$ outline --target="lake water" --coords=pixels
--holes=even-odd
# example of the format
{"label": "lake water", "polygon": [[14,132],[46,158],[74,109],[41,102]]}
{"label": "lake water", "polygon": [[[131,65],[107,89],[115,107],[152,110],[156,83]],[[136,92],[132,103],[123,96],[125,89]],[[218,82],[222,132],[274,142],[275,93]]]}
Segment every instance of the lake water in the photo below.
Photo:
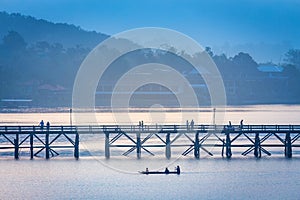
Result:
{"label": "lake water", "polygon": [[[292,159],[285,159],[282,154],[270,157],[264,156],[260,159],[253,158],[253,154],[247,157],[235,156],[229,160],[217,156],[211,157],[204,156],[199,160],[195,160],[192,156],[175,158],[167,160],[162,157],[143,156],[139,161],[133,156],[127,157],[117,156],[105,161],[104,157],[82,156],[79,161],[67,156],[60,156],[47,160],[38,157],[30,161],[28,156],[21,156],[20,160],[15,161],[11,155],[5,156],[0,154],[0,168],[1,186],[0,199],[299,199],[300,195],[300,155],[296,153]],[[244,119],[245,124],[300,124],[300,106],[271,105],[273,106],[260,106],[232,107],[226,112],[225,121],[231,120],[234,124],[238,124],[240,119]],[[0,125],[37,125],[40,120],[51,121],[53,125],[69,124],[69,113],[0,113]],[[143,170],[146,165],[161,170],[167,166],[172,169],[177,165],[181,165],[182,175],[139,175],[135,169]],[[131,112],[133,120],[144,119],[145,123],[151,123],[156,114],[144,112]],[[113,123],[113,118],[110,113],[103,112],[96,115],[104,124]],[[178,112],[163,113],[167,123],[177,123]],[[213,113],[208,110],[200,114],[201,123],[211,123]]]}
{"label": "lake water", "polygon": [[[77,161],[72,159],[36,160],[32,161],[25,159],[17,161],[10,159],[0,161],[1,185],[0,199],[299,199],[300,181],[300,171],[299,173],[300,160],[295,158],[289,160],[278,158],[266,158],[259,160],[249,158],[247,159],[210,159],[196,160],[188,159],[179,161],[175,164],[179,164],[184,172],[180,175],[144,175],[120,173],[105,167],[95,160],[91,159],[81,159]],[[118,162],[126,162],[126,158]],[[144,161],[140,159],[137,164]]]}

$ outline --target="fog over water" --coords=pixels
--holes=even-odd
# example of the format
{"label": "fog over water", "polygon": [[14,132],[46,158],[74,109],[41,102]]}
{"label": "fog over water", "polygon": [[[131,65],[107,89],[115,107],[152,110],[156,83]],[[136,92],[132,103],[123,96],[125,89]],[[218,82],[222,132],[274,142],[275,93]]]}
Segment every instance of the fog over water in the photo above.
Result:
{"label": "fog over water", "polygon": [[[98,125],[113,124],[132,124],[137,125],[140,120],[144,121],[145,125],[158,124],[185,124],[185,120],[190,120],[194,117],[199,119],[195,124],[213,124],[213,108],[202,108],[182,110],[174,108],[167,108],[162,110],[154,109],[131,109],[129,113],[129,121],[127,117],[128,115],[126,111],[113,113],[105,109],[99,109],[101,108],[95,110]],[[244,124],[254,124],[252,125],[271,124],[273,125],[278,124],[300,124],[300,106],[296,105],[255,105],[253,106],[244,106],[226,107],[224,114],[225,118],[222,124],[227,124],[229,120],[234,124],[239,124],[242,119],[244,120]],[[70,117],[69,108],[62,108],[60,109],[30,109],[16,110],[12,113],[0,113],[0,125],[38,125],[41,120],[48,121],[53,125],[70,125]],[[182,119],[182,113],[189,113],[190,119]],[[223,112],[216,109],[216,115],[223,114]]]}

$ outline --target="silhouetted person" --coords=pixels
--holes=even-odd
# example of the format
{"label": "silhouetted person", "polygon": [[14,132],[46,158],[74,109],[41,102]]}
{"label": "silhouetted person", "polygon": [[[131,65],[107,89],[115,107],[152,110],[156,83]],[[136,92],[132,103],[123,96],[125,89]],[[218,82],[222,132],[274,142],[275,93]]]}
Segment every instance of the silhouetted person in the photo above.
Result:
{"label": "silhouetted person", "polygon": [[146,173],[149,173],[149,169],[147,167],[146,169]]}
{"label": "silhouetted person", "polygon": [[231,121],[229,121],[228,129],[232,131],[234,131],[234,127],[232,125]]}
{"label": "silhouetted person", "polygon": [[240,122],[240,128],[243,129],[243,118]]}
{"label": "silhouetted person", "polygon": [[180,174],[180,167],[178,166],[177,165],[176,170],[177,174]]}
{"label": "silhouetted person", "polygon": [[229,123],[229,124],[225,126],[224,125],[224,129],[229,130],[229,131],[233,130],[232,124],[230,120]]}
{"label": "silhouetted person", "polygon": [[42,119],[40,123],[39,122],[40,128],[42,131],[44,127],[44,121]]}
{"label": "silhouetted person", "polygon": [[186,127],[188,131],[189,129],[189,122],[190,121],[186,120]]}
{"label": "silhouetted person", "polygon": [[167,174],[169,174],[169,171],[167,167],[165,170],[166,175]]}
{"label": "silhouetted person", "polygon": [[49,120],[46,124],[47,130],[49,130],[50,129],[50,125]]}
{"label": "silhouetted person", "polygon": [[195,129],[194,128],[194,120],[192,118],[191,123],[191,130]]}

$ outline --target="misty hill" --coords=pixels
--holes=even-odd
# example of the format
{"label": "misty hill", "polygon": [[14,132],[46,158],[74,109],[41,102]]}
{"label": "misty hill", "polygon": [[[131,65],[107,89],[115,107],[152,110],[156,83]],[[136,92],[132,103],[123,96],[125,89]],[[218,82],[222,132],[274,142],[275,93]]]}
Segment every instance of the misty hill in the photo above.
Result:
{"label": "misty hill", "polygon": [[93,31],[86,31],[77,26],[64,23],[55,23],[51,22],[41,19],[37,19],[33,17],[14,13],[13,14],[9,14],[5,12],[0,12],[0,38],[2,38],[10,31],[15,31],[19,33],[23,37],[26,42],[30,43],[34,43],[40,41],[46,41],[49,43],[59,43],[66,47],[73,47],[77,45],[81,45],[85,47],[93,48],[94,46],[108,37],[107,35]]}
{"label": "misty hill", "polygon": [[[0,15],[0,107],[30,106],[35,107],[52,107],[71,106],[73,85],[75,77],[81,63],[95,45],[109,36],[99,33],[86,31],[73,25],[63,24],[57,24],[43,20],[38,20],[32,17],[18,14],[8,14],[3,11]],[[290,50],[286,55],[286,63],[281,66],[281,70],[273,71],[263,71],[259,70],[260,65],[247,53],[241,52],[231,58],[223,54],[218,55],[214,54],[211,48],[207,47],[206,51],[214,60],[223,78],[229,104],[241,104],[300,103],[300,54],[300,50]],[[97,91],[96,100],[97,106],[109,106],[112,88],[122,75],[135,66],[147,63],[158,63],[171,66],[185,76],[194,87],[196,94],[202,105],[210,105],[210,96],[201,75],[195,74],[192,66],[179,56],[157,50],[143,49],[122,56],[112,63],[101,79]],[[141,94],[133,97],[143,103],[135,106],[150,106],[156,104],[160,104],[166,107],[179,105],[175,95],[170,95],[168,89],[155,85],[149,85],[139,89]],[[267,69],[274,67],[274,63],[267,63]],[[128,41],[121,41],[129,45],[135,45]],[[112,54],[116,49],[107,49]],[[158,95],[154,91],[158,91],[163,95]],[[147,94],[149,90],[151,95]]]}

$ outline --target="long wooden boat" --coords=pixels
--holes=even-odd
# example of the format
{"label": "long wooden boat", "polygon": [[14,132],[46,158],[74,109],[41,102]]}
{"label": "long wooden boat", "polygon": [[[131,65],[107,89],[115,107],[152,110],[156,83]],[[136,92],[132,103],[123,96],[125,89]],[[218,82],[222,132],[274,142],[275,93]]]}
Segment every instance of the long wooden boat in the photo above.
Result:
{"label": "long wooden boat", "polygon": [[166,171],[164,171],[139,171],[139,173],[148,175],[151,174],[178,174],[179,176],[180,172],[174,171],[164,172]]}

